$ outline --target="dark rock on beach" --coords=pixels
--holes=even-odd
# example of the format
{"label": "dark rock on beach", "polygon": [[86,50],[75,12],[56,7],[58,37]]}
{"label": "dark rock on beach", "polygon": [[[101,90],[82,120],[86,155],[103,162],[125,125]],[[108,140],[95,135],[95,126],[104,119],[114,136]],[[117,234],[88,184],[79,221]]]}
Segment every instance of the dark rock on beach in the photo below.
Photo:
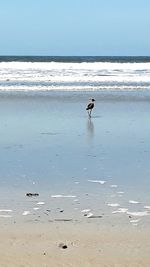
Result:
{"label": "dark rock on beach", "polygon": [[36,197],[40,195],[37,193],[26,193],[26,196],[31,197]]}

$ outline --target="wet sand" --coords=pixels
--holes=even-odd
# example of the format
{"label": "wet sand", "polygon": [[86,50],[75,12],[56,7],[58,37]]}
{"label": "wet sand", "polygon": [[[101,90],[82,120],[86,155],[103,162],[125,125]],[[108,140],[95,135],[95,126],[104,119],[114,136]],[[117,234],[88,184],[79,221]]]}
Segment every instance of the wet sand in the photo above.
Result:
{"label": "wet sand", "polygon": [[[150,147],[149,143],[150,129],[149,119],[150,109],[149,101],[150,94],[142,95],[130,93],[117,94],[93,92],[92,97],[96,98],[96,105],[91,119],[88,118],[85,109],[90,93],[61,93],[59,96],[53,92],[45,96],[23,95],[1,95],[0,104],[0,120],[1,124],[0,155],[1,161],[0,184],[0,231],[1,237],[0,260],[1,266],[64,266],[74,266],[137,267],[149,267],[150,237],[149,231],[150,215],[150,200],[149,191],[150,187],[149,170]],[[27,197],[26,193],[39,193],[37,197]],[[67,244],[67,249],[60,248],[59,243]]]}

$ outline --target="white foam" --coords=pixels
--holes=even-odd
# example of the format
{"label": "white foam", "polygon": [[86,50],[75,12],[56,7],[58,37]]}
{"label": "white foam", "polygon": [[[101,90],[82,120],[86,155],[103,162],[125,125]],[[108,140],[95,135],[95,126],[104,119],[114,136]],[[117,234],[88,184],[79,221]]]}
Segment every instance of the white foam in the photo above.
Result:
{"label": "white foam", "polygon": [[26,216],[30,214],[30,211],[25,211],[21,214],[24,216]]}
{"label": "white foam", "polygon": [[117,194],[124,194],[124,192],[122,191],[118,191]]}
{"label": "white foam", "polygon": [[113,214],[120,213],[125,213],[129,210],[126,208],[120,208],[117,210],[112,212]]}
{"label": "white foam", "polygon": [[100,180],[88,180],[88,182],[97,183],[98,183],[102,185],[103,185],[107,182],[106,181]]}
{"label": "white foam", "polygon": [[150,209],[150,206],[144,206],[145,209]]}
{"label": "white foam", "polygon": [[13,216],[9,215],[4,215],[0,214],[0,217],[5,218],[11,218]]}
{"label": "white foam", "polygon": [[80,211],[83,213],[87,213],[91,211],[90,209],[85,209]]}
{"label": "white foam", "polygon": [[34,210],[39,210],[41,208],[36,207],[34,208],[32,209]]}
{"label": "white foam", "polygon": [[131,223],[137,223],[141,220],[139,219],[135,219],[137,220],[130,220]]}
{"label": "white foam", "polygon": [[119,187],[117,186],[119,185],[110,185],[110,187],[115,188]]}
{"label": "white foam", "polygon": [[51,195],[52,198],[76,198],[76,196],[74,195]]}
{"label": "white foam", "polygon": [[44,202],[39,202],[35,204],[39,205],[44,205],[46,203]]}
{"label": "white foam", "polygon": [[12,212],[12,210],[8,209],[0,209],[0,212]]}
{"label": "white foam", "polygon": [[116,197],[116,194],[113,194],[109,196],[112,198]]}
{"label": "white foam", "polygon": [[132,204],[140,204],[140,202],[133,200],[129,200],[129,203]]}
{"label": "white foam", "polygon": [[116,203],[108,203],[107,205],[111,207],[117,207],[121,205],[117,203]]}
{"label": "white foam", "polygon": [[147,212],[149,211],[142,211],[138,212],[127,212],[128,215],[140,217],[145,216],[149,216],[150,214],[150,213]]}
{"label": "white foam", "polygon": [[[76,89],[81,90],[87,88],[92,89],[97,88],[104,89],[109,87],[113,89],[118,88],[124,89],[128,89],[133,88],[133,82],[136,88],[141,88],[141,83],[145,83],[144,86],[149,89],[150,77],[150,63],[129,63],[97,62],[68,63],[58,62],[0,62],[0,81],[5,84],[0,86],[0,89],[7,90],[7,89],[14,90],[33,90],[34,86],[36,91],[41,89],[52,90],[55,88],[57,90],[73,90],[75,85]],[[27,85],[32,83],[32,87]],[[129,86],[131,82],[132,86]],[[44,87],[44,82],[46,83]],[[50,82],[50,85],[47,83]]]}

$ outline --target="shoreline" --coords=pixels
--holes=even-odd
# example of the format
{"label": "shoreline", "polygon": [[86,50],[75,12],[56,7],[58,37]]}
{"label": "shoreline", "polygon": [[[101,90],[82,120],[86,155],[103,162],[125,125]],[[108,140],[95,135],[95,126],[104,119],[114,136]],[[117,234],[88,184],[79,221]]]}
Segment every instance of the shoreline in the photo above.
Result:
{"label": "shoreline", "polygon": [[134,89],[132,88],[127,90],[125,89],[112,89],[114,88],[106,89],[91,89],[87,90],[75,89],[68,90],[63,88],[64,89],[50,89],[40,90],[42,89],[37,90],[37,88],[33,89],[12,89],[8,90],[4,89],[4,90],[0,89],[0,94],[1,98],[0,101],[12,99],[17,99],[21,100],[22,99],[33,100],[40,99],[40,98],[45,101],[47,100],[62,101],[63,99],[74,102],[77,101],[81,102],[83,101],[87,101],[89,97],[93,96],[100,102],[109,102],[114,101],[119,102],[133,102],[141,102],[149,102],[150,100],[150,89],[141,89],[141,86],[140,89]]}

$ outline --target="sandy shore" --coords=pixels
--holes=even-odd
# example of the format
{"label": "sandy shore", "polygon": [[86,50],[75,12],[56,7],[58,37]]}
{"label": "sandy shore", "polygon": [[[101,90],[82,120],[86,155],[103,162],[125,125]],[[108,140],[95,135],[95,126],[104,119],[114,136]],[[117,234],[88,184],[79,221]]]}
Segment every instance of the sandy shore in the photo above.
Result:
{"label": "sandy shore", "polygon": [[[150,267],[150,233],[149,229],[150,209],[150,194],[149,166],[150,150],[149,143],[150,129],[149,122],[150,106],[145,97],[141,102],[131,98],[127,95],[120,99],[120,95],[116,95],[115,102],[112,95],[108,94],[106,102],[102,95],[92,94],[96,100],[96,104],[91,120],[87,116],[85,108],[89,95],[79,95],[74,93],[66,96],[52,94],[47,97],[1,97],[0,114],[1,127],[0,152],[1,164],[0,181],[0,267],[70,267]],[[27,192],[39,193],[37,197],[30,198],[26,196]],[[59,244],[63,244],[68,247],[64,250]],[[70,220],[63,221],[63,217]]]}
{"label": "sandy shore", "polygon": [[[30,267],[67,266],[71,266],[75,267],[79,266],[86,267],[92,266],[99,267],[150,267],[150,246],[149,242],[150,238],[150,232],[143,230],[139,230],[136,228],[128,229],[128,227],[121,228],[109,228],[103,225],[91,223],[92,224],[82,224],[67,222],[45,223],[41,223],[23,223],[11,225],[1,225],[0,232],[1,239],[0,248],[0,266],[5,267],[23,267],[27,266]],[[61,248],[60,243],[67,245],[66,249]]]}

